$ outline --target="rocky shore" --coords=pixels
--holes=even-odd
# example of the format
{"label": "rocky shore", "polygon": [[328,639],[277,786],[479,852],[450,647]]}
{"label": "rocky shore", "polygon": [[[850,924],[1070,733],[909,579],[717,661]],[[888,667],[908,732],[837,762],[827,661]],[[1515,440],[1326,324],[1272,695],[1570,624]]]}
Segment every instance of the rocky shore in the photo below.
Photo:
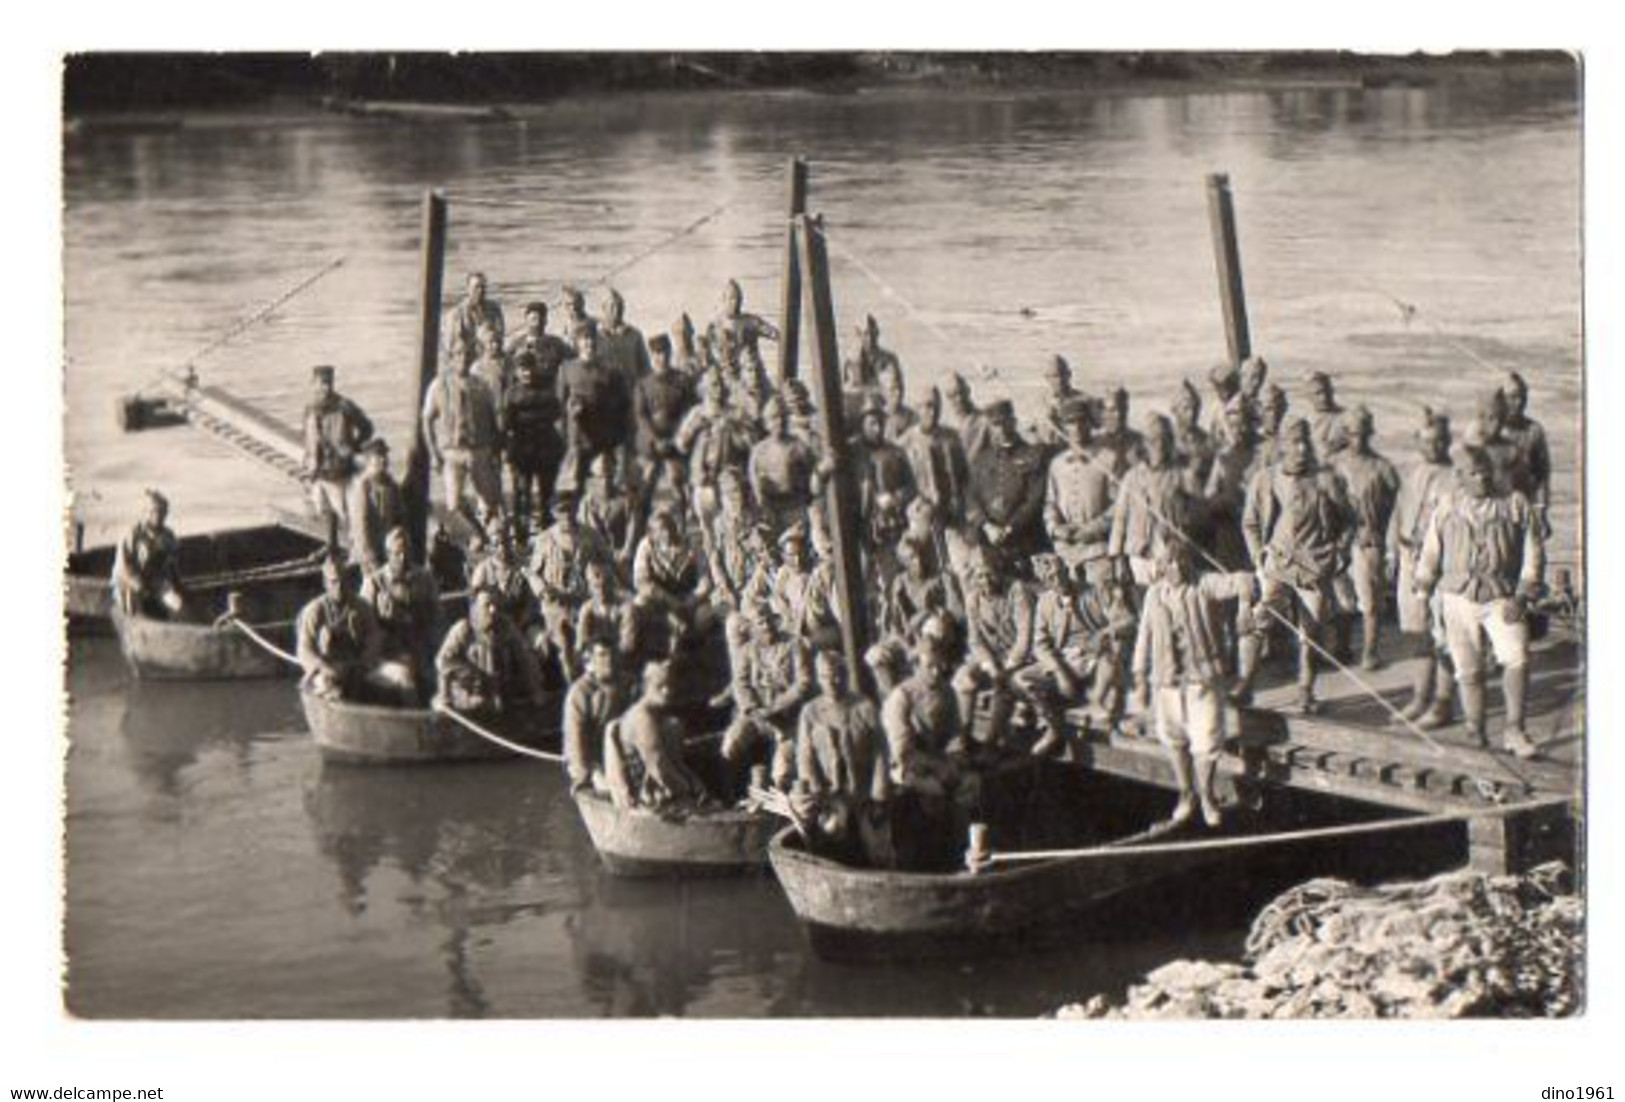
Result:
{"label": "rocky shore", "polygon": [[1059,1018],[1384,1018],[1563,1017],[1583,1009],[1584,907],[1567,867],[1553,862],[1514,878],[1455,871],[1424,881],[1367,888],[1336,879],[1317,879],[1294,887],[1267,905],[1251,926],[1242,963],[1176,960],[1149,974],[1118,1006],[1100,997],[1059,1009]]}

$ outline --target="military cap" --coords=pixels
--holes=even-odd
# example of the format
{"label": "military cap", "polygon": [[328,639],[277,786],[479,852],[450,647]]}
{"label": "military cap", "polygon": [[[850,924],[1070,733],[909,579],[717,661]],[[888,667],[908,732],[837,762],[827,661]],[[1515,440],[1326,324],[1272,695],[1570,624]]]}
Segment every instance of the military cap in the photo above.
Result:
{"label": "military cap", "polygon": [[525,305],[523,313],[528,314],[536,314],[545,318],[549,313],[549,309],[546,301],[534,300]]}
{"label": "military cap", "polygon": [[1080,395],[1074,395],[1063,400],[1059,405],[1057,411],[1060,421],[1068,424],[1081,421],[1092,421],[1091,404],[1087,397]]}
{"label": "military cap", "polygon": [[333,382],[337,371],[333,365],[323,365],[313,366],[311,378],[329,383]]}
{"label": "military cap", "polygon": [[662,334],[656,334],[648,339],[648,346],[651,352],[669,354],[672,350],[672,343],[669,336]]}
{"label": "military cap", "polygon": [[1307,439],[1312,439],[1312,429],[1310,423],[1306,418],[1298,417],[1289,422],[1286,427],[1286,432],[1289,437],[1301,437]]}
{"label": "military cap", "polygon": [[1357,405],[1346,411],[1343,418],[1343,425],[1352,432],[1361,432],[1368,431],[1372,428],[1374,421],[1371,411],[1365,405]]}
{"label": "military cap", "polygon": [[1146,419],[1146,431],[1149,436],[1172,436],[1173,432],[1172,421],[1163,413],[1153,413]]}
{"label": "military cap", "polygon": [[1312,387],[1317,389],[1322,388],[1330,389],[1332,386],[1332,379],[1326,372],[1317,370],[1309,373],[1306,377],[1306,382]]}
{"label": "military cap", "polygon": [[884,403],[880,395],[872,392],[864,396],[861,412],[861,417],[865,419],[872,417],[884,418],[886,414]]}
{"label": "military cap", "polygon": [[1506,373],[1507,388],[1505,388],[1520,394],[1527,395],[1528,391],[1528,387],[1526,382],[1519,372],[1513,370]]}
{"label": "military cap", "polygon": [[1494,412],[1504,415],[1506,408],[1506,394],[1498,387],[1493,387],[1481,393],[1477,406],[1478,412]]}
{"label": "military cap", "polygon": [[1275,384],[1269,384],[1264,392],[1262,400],[1263,407],[1267,409],[1286,409],[1288,404],[1286,395],[1283,389]]}
{"label": "military cap", "polygon": [[1046,369],[1046,377],[1071,377],[1071,368],[1064,355],[1055,354],[1051,357]]}
{"label": "military cap", "polygon": [[1012,402],[1007,399],[999,399],[989,404],[986,410],[986,415],[994,420],[1014,419],[1014,408]]}
{"label": "military cap", "polygon": [[[1180,397],[1187,400],[1199,409],[1201,404],[1201,395],[1190,379],[1183,379],[1181,383],[1181,392]],[[1181,399],[1176,397],[1176,404]]]}
{"label": "military cap", "polygon": [[166,496],[160,491],[154,488],[148,488],[143,491],[143,495],[147,500],[161,509],[167,512],[169,506],[169,502]]}
{"label": "military cap", "polygon": [[1126,409],[1129,402],[1129,394],[1125,387],[1119,386],[1109,392],[1106,401],[1108,405],[1121,409]]}
{"label": "military cap", "polygon": [[1209,369],[1208,377],[1211,384],[1220,389],[1230,389],[1239,386],[1240,374],[1237,366],[1229,362],[1219,362]]}
{"label": "military cap", "polygon": [[361,445],[360,451],[364,454],[376,454],[388,456],[389,452],[388,444],[382,437],[374,436]]}

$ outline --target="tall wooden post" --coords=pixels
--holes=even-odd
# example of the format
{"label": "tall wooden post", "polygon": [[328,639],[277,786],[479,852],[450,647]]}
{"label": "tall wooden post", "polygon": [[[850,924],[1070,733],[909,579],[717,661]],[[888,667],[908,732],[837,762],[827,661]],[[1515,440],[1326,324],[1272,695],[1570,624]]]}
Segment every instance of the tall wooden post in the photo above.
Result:
{"label": "tall wooden post", "polygon": [[843,648],[850,684],[856,688],[869,683],[862,657],[868,645],[868,612],[861,553],[859,496],[845,422],[845,408],[827,251],[819,222],[802,213],[794,221],[798,238],[815,371],[814,385],[823,436],[833,471],[829,515],[833,545]]}
{"label": "tall wooden post", "polygon": [[1232,194],[1228,174],[1216,173],[1207,176],[1207,198],[1228,351],[1232,363],[1239,364],[1251,356],[1250,335]]}
{"label": "tall wooden post", "polygon": [[413,550],[421,562],[427,552],[427,527],[431,508],[430,501],[431,463],[420,412],[438,370],[444,258],[448,211],[446,199],[438,192],[431,190],[425,193],[423,205],[420,289],[420,337],[418,369],[412,391],[413,441],[410,449],[403,489],[409,518]]}
{"label": "tall wooden post", "polygon": [[797,240],[797,219],[805,214],[808,179],[808,164],[799,157],[792,157],[788,166],[788,213],[784,270],[782,285],[779,351],[779,378],[784,379],[794,378],[798,372],[801,319],[802,282]]}

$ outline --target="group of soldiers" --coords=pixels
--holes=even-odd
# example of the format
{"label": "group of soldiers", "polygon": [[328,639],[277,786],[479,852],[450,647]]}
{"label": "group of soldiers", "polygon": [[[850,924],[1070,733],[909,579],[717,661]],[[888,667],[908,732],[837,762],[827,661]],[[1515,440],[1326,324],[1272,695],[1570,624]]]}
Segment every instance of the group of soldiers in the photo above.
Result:
{"label": "group of soldiers", "polygon": [[[1248,705],[1266,652],[1296,646],[1298,707],[1315,712],[1317,672],[1328,660],[1377,668],[1390,605],[1417,677],[1404,721],[1434,728],[1451,723],[1458,694],[1470,730],[1485,744],[1485,650],[1504,670],[1507,750],[1535,753],[1524,727],[1530,607],[1542,590],[1551,457],[1518,375],[1487,389],[1466,432],[1424,409],[1404,471],[1374,449],[1375,420],[1365,407],[1342,408],[1325,373],[1307,377],[1300,416],[1262,358],[1218,366],[1136,427],[1126,389],[1094,397],[1077,388],[1063,356],[1047,364],[1042,415],[1023,429],[1009,400],[979,404],[963,375],[909,400],[901,364],[868,317],[843,368],[847,423],[858,422],[838,472],[805,384],[767,366],[760,347],[779,338],[729,281],[716,317],[701,331],[684,314],[668,333],[645,339],[612,289],[593,318],[579,291],[564,294],[565,339],[550,333],[547,304],[528,304],[521,333],[510,334],[479,273],[443,322],[443,365],[422,406],[422,429],[448,505],[477,530],[461,569],[413,561],[402,495],[366,414],[335,391],[332,368],[318,368],[304,426],[313,499],[347,523],[352,569],[330,564],[327,592],[300,616],[300,658],[318,691],[406,700],[433,693],[460,712],[491,715],[563,690],[570,779],[628,802],[670,806],[739,798],[754,765],[776,786],[859,825],[901,790],[946,810],[974,803],[979,771],[1010,755],[1063,755],[1080,724],[1116,725],[1132,712],[1153,721],[1182,782],[1174,818],[1220,820],[1211,782],[1223,741],[1225,704]],[[862,683],[854,683],[841,651],[830,483],[851,478],[870,622]],[[721,783],[701,784],[683,752],[703,714],[723,717]],[[439,593],[466,585],[469,614],[441,637]]]}

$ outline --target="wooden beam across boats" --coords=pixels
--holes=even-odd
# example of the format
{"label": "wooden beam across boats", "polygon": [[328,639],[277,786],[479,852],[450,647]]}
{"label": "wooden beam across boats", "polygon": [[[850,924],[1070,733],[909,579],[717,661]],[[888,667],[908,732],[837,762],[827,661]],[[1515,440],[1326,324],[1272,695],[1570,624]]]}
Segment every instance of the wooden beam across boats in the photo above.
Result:
{"label": "wooden beam across boats", "polygon": [[575,801],[600,858],[610,873],[626,877],[735,875],[759,870],[766,862],[768,845],[781,820],[761,811],[730,807],[669,814],[645,808],[619,808],[608,798],[597,793],[579,792]]}
{"label": "wooden beam across boats", "polygon": [[[301,700],[308,727],[324,760],[363,765],[397,765],[502,760],[518,756],[513,751],[478,736],[444,714],[428,708],[407,708],[336,700],[301,689]],[[560,749],[560,700],[551,697],[536,708],[525,710],[495,725],[502,738],[538,750],[555,753]]]}

